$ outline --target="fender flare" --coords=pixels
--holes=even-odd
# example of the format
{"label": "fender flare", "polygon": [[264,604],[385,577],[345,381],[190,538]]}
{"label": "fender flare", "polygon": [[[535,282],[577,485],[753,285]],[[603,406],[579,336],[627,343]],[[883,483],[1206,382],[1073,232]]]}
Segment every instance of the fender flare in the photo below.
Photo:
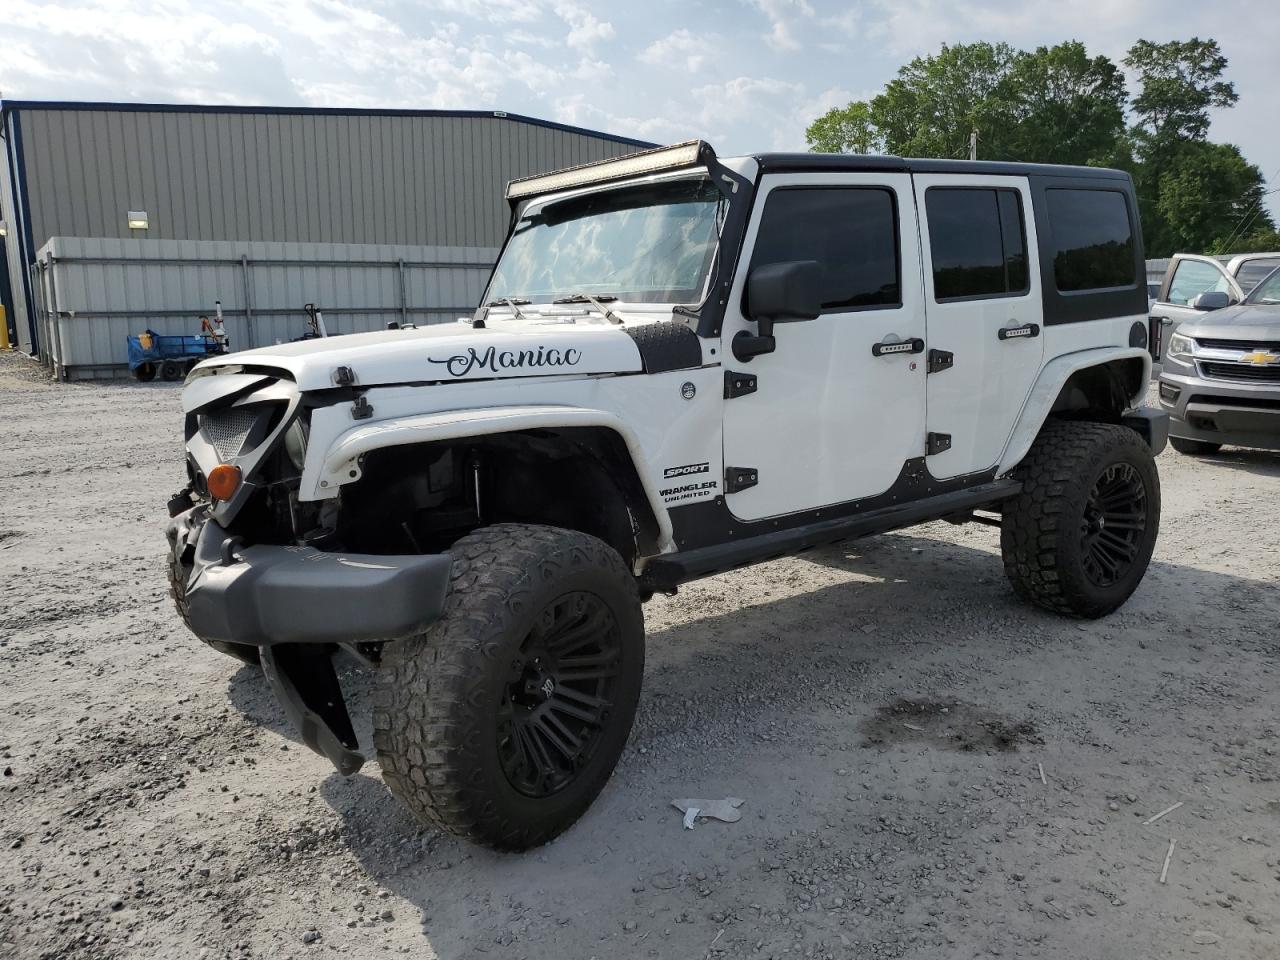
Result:
{"label": "fender flare", "polygon": [[1151,376],[1151,356],[1145,348],[1104,347],[1084,350],[1057,357],[1045,365],[1028,395],[1019,419],[1007,443],[996,474],[1003,475],[1014,469],[1027,453],[1047,418],[1052,407],[1069,378],[1079,371],[1119,360],[1141,359],[1143,363],[1143,372],[1138,390],[1129,397],[1131,407],[1141,403]]}
{"label": "fender flare", "polygon": [[316,485],[324,487],[328,496],[334,495],[338,486],[358,480],[361,474],[359,459],[365,453],[394,446],[488,435],[543,428],[600,427],[612,430],[621,437],[633,462],[658,527],[659,550],[664,553],[674,549],[671,520],[659,494],[652,471],[636,434],[615,415],[602,410],[562,405],[527,405],[454,410],[389,419],[353,428],[339,435],[325,453]]}

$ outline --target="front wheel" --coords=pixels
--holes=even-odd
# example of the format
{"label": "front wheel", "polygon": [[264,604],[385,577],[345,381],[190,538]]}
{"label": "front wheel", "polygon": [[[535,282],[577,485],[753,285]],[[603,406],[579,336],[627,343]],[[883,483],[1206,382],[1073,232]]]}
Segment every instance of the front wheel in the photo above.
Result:
{"label": "front wheel", "polygon": [[519,850],[545,843],[572,825],[603,789],[626,743],[638,701],[644,662],[643,617],[634,578],[617,552],[596,538],[573,531],[534,525],[500,524],[478,530],[454,543],[451,582],[444,615],[420,635],[385,645],[375,704],[374,740],[383,774],[393,794],[424,822],[498,849]]}
{"label": "front wheel", "polygon": [[1160,513],[1160,484],[1151,449],[1135,431],[1120,425],[1052,420],[1046,424],[1015,474],[1024,483],[1020,495],[1005,504],[1000,537],[1006,575],[1019,596],[1054,612],[1096,618],[1112,612],[1129,598],[1146,572],[1158,532]]}

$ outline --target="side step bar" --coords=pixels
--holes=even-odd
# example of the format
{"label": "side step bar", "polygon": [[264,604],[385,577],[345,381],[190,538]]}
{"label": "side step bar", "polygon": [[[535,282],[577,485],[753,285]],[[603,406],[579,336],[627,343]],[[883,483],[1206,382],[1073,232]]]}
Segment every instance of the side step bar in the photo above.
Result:
{"label": "side step bar", "polygon": [[685,582],[836,542],[882,533],[989,505],[1016,495],[1021,491],[1021,481],[1003,479],[910,502],[769,532],[710,546],[659,556],[649,561],[641,578],[642,585],[656,591],[668,591]]}

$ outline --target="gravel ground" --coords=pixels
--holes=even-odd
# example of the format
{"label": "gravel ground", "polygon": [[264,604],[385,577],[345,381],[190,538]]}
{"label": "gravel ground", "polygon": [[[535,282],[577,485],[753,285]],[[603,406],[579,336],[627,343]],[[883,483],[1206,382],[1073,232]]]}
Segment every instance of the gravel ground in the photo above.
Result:
{"label": "gravel ground", "polygon": [[[0,358],[0,597],[0,763],[0,956],[21,958],[414,956],[421,957],[814,957],[1275,958],[1280,922],[1280,762],[1277,756],[1277,624],[1280,620],[1280,457],[1234,449],[1208,461],[1163,453],[1164,526],[1151,569],[1139,592],[1117,615],[1089,624],[1054,618],[1018,604],[1000,573],[997,530],[936,524],[715,577],[648,604],[649,664],[638,724],[617,774],[583,821],[555,843],[523,856],[498,855],[419,828],[392,801],[373,764],[346,780],[298,743],[258,672],[206,650],[185,632],[169,603],[162,567],[164,503],[181,476],[178,392],[173,385],[53,385],[12,354]],[[673,797],[744,797],[743,819],[683,830]],[[365,743],[369,734],[370,674],[349,662],[343,675]],[[1146,819],[1180,801],[1183,806],[1151,825]],[[1167,884],[1158,880],[1172,839]]]}

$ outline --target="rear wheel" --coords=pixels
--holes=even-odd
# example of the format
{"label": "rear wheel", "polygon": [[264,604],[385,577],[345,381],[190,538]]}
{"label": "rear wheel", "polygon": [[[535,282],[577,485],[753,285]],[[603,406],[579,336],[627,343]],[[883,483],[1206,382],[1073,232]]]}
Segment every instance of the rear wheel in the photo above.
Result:
{"label": "rear wheel", "polygon": [[1196,456],[1206,456],[1214,454],[1220,451],[1222,445],[1218,443],[1182,438],[1170,436],[1169,442],[1173,449],[1182,454]]}
{"label": "rear wheel", "polygon": [[574,823],[594,800],[612,773],[630,732],[643,674],[643,618],[634,578],[619,555],[599,539],[577,532],[541,526],[501,524],[479,530],[454,543],[452,580],[444,615],[421,635],[385,645],[374,716],[374,740],[385,779],[393,793],[422,821],[498,849],[520,850],[547,842]]}
{"label": "rear wheel", "polygon": [[151,362],[143,362],[136,367],[133,372],[137,380],[141,382],[149,382],[153,381],[156,375],[157,371],[156,365]]}
{"label": "rear wheel", "polygon": [[1148,567],[1158,531],[1160,511],[1159,478],[1150,449],[1137,433],[1124,426],[1100,423],[1052,421],[1046,424],[1016,473],[1024,485],[1021,494],[1005,504],[1000,535],[1005,572],[1019,596],[1054,612],[1096,618],[1114,611],[1133,593]]}
{"label": "rear wheel", "polygon": [[172,360],[166,360],[161,364],[160,371],[161,378],[166,381],[175,381],[183,378],[184,374],[183,367],[179,362]]}

